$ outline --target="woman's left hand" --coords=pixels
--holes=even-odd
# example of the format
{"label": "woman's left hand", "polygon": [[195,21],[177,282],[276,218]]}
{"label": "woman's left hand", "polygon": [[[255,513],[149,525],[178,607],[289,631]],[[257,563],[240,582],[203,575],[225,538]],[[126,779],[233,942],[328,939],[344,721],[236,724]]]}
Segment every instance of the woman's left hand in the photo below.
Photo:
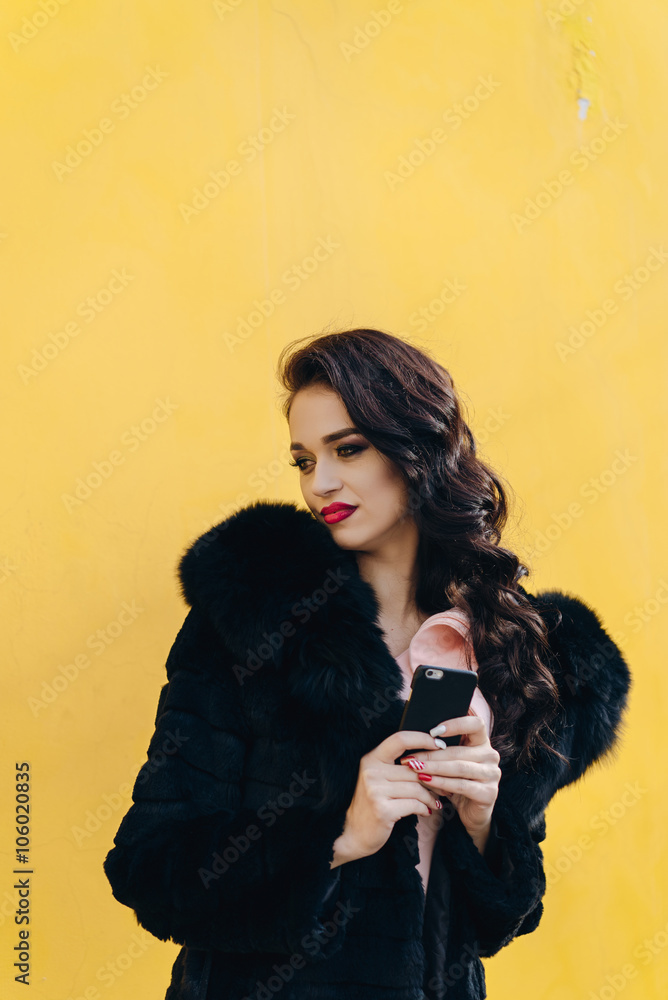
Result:
{"label": "woman's left hand", "polygon": [[[435,795],[446,795],[456,808],[464,826],[475,841],[486,840],[502,772],[499,766],[500,754],[491,746],[484,719],[472,714],[464,717],[447,720],[442,738],[453,735],[462,734],[461,744],[441,749],[419,751],[400,762],[411,767],[419,775],[431,776],[431,780],[425,783]],[[423,766],[410,764],[410,760],[421,762]]]}

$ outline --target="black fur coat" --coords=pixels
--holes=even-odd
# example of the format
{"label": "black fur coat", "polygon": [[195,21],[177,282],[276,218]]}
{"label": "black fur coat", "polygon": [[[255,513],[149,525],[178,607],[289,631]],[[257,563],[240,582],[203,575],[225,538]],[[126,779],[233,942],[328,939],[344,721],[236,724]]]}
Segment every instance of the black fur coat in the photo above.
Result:
{"label": "black fur coat", "polygon": [[[333,843],[341,833],[357,779],[360,758],[398,729],[403,706],[401,670],[383,640],[374,590],[359,576],[354,555],[338,547],[326,526],[290,502],[257,502],[222,522],[191,545],[179,560],[179,584],[189,609],[168,656],[148,756],[135,781],[132,806],[123,819],[103,866],[115,898],[134,910],[139,924],[159,939],[183,945],[175,961],[165,1000],[436,1000],[486,997],[482,957],[492,956],[517,936],[537,929],[546,885],[540,843],[545,837],[545,808],[557,790],[579,778],[593,762],[617,748],[631,681],[629,668],[595,612],[579,599],[554,590],[528,597],[550,624],[553,669],[565,709],[554,726],[558,749],[570,759],[570,767],[545,751],[531,771],[503,771],[485,855],[481,855],[446,796],[425,895],[420,877],[415,814],[400,818],[386,844],[376,854],[330,869]],[[554,608],[561,610],[562,621],[555,626]]]}

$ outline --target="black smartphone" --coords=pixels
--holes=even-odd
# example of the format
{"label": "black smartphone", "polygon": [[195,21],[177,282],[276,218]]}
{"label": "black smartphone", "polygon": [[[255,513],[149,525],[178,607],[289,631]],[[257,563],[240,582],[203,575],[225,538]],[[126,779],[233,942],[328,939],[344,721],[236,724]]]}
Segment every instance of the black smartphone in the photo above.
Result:
{"label": "black smartphone", "polygon": [[[411,692],[405,706],[398,731],[417,731],[427,733],[441,722],[467,715],[473,695],[478,683],[476,671],[454,668],[445,668],[420,664],[414,672],[411,684]],[[450,736],[445,735],[438,738],[444,741],[447,746],[460,745],[461,733]],[[421,747],[408,752],[419,752],[428,748]]]}

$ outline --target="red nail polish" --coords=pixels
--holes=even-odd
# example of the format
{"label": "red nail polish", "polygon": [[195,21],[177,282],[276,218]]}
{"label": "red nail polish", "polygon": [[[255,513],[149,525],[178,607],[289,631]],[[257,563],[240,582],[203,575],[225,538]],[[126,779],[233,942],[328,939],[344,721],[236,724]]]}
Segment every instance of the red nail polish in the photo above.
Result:
{"label": "red nail polish", "polygon": [[421,780],[427,781],[431,781],[432,777],[429,775],[424,774],[420,773],[419,775],[418,773],[418,778]]}
{"label": "red nail polish", "polygon": [[432,815],[432,809],[428,807],[427,806],[429,814]]}

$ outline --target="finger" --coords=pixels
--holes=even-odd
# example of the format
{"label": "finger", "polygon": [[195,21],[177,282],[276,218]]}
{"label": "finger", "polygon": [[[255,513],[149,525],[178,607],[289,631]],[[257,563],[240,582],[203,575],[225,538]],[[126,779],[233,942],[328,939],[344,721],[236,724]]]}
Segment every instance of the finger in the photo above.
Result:
{"label": "finger", "polygon": [[385,818],[394,825],[400,818],[410,815],[415,815],[428,817],[428,805],[415,798],[410,798],[406,799],[398,799],[388,800],[386,804],[385,814]]}
{"label": "finger", "polygon": [[497,765],[490,761],[452,760],[450,761],[437,761],[423,762],[423,768],[419,767],[420,761],[415,765],[407,764],[403,766],[415,771],[418,777],[423,774],[433,777],[460,777],[478,781],[489,781],[499,783],[501,772]]}
{"label": "finger", "polygon": [[474,715],[468,715],[466,716],[447,720],[439,725],[441,732],[437,734],[437,737],[456,735],[465,735],[468,740],[468,745],[479,745],[489,741],[486,726],[484,721],[480,716]]}
{"label": "finger", "polygon": [[393,799],[410,798],[418,798],[431,808],[441,808],[440,804],[435,806],[434,800],[438,798],[438,793],[424,786],[421,782],[418,781],[414,782],[395,782],[387,792],[387,798]]}
{"label": "finger", "polygon": [[[431,807],[419,800],[414,798],[403,800],[409,808],[408,812],[402,814],[402,815],[415,814],[419,816],[423,816],[428,817],[429,815],[428,811]],[[395,801],[401,801],[400,799]]]}
{"label": "finger", "polygon": [[497,786],[492,782],[481,782],[463,778],[439,777],[432,779],[436,794],[446,795],[451,794],[458,794],[468,798],[482,805],[489,805],[495,803],[498,793]]}
{"label": "finger", "polygon": [[483,762],[491,759],[496,761],[497,753],[490,747],[483,744],[473,746],[457,745],[432,751],[424,750],[402,757],[400,763],[404,764],[410,759],[426,762],[439,761],[447,761],[461,759],[475,760]]}
{"label": "finger", "polygon": [[375,749],[370,752],[370,756],[374,756],[385,763],[393,763],[407,751],[423,748],[428,749],[438,749],[434,738],[427,733],[415,731],[399,731],[392,734],[379,744]]}

